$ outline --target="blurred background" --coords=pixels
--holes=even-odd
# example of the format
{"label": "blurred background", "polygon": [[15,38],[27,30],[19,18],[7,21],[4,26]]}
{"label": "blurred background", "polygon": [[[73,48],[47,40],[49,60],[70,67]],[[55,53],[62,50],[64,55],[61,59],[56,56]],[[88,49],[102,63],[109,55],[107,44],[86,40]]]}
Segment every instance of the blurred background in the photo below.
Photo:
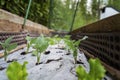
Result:
{"label": "blurred background", "polygon": [[[70,31],[71,26],[73,30],[81,27],[88,24],[92,23],[101,19],[101,9],[103,13],[104,12],[104,8],[107,7],[111,7],[118,11],[120,10],[120,0],[32,0],[32,1],[29,14],[28,19],[34,22],[36,22],[44,25],[48,27],[49,28],[59,31]],[[26,11],[28,6],[29,0],[0,0],[0,8],[6,10],[10,12],[18,15],[22,17],[25,17]]]}

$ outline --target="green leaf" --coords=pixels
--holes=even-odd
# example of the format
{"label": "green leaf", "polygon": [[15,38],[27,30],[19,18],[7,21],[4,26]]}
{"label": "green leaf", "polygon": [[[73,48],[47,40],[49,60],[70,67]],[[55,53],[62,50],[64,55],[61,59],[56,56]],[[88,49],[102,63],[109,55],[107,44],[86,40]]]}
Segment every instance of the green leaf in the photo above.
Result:
{"label": "green leaf", "polygon": [[6,73],[8,77],[9,80],[26,80],[28,73],[27,74],[26,64],[29,62],[24,62],[23,65],[22,65],[15,61],[15,62],[10,63],[6,71]]}
{"label": "green leaf", "polygon": [[76,69],[77,77],[78,75],[78,80],[87,80],[87,76],[85,75],[88,75],[85,70],[83,66],[78,66]]}
{"label": "green leaf", "polygon": [[74,42],[74,46],[78,48],[81,40],[76,41]]}
{"label": "green leaf", "polygon": [[38,54],[36,50],[35,49],[32,53],[33,56],[37,56],[37,54]]}
{"label": "green leaf", "polygon": [[13,0],[14,2],[14,3],[18,4],[19,2],[19,0]]}
{"label": "green leaf", "polygon": [[9,37],[9,38],[5,40],[5,44],[10,44],[11,40],[12,42],[13,37]]}
{"label": "green leaf", "polygon": [[65,35],[64,38],[66,39],[70,39],[71,35]]}
{"label": "green leaf", "polygon": [[17,44],[15,43],[11,44],[10,43],[7,49],[7,51],[11,51],[11,50],[16,48],[17,46]]}
{"label": "green leaf", "polygon": [[0,44],[4,50],[6,47],[6,45],[4,43],[0,42]]}
{"label": "green leaf", "polygon": [[5,4],[5,0],[2,0],[0,1],[2,6],[3,5]]}
{"label": "green leaf", "polygon": [[27,35],[25,39],[28,41],[32,40],[30,39],[32,38],[28,36]]}
{"label": "green leaf", "polygon": [[40,53],[41,53],[46,50],[48,46],[48,42],[47,41],[45,42],[44,40],[44,44],[42,43],[41,42]]}
{"label": "green leaf", "polygon": [[30,42],[30,45],[34,44],[36,40],[36,38],[32,38]]}
{"label": "green leaf", "polygon": [[52,39],[49,39],[49,43],[50,45],[54,45],[55,43],[56,42]]}
{"label": "green leaf", "polygon": [[26,53],[28,53],[30,47],[34,44],[35,44],[36,38],[32,38],[28,36],[26,37],[27,43],[27,48]]}
{"label": "green leaf", "polygon": [[0,44],[4,50],[4,58],[6,61],[7,57],[7,56],[9,52],[10,51],[18,46],[17,45],[16,43],[10,44],[11,41],[13,37],[8,37],[10,38],[6,39],[4,43],[0,42]]}
{"label": "green leaf", "polygon": [[37,58],[37,63],[39,63],[38,59],[39,61],[40,59],[40,54],[46,50],[49,44],[48,45],[48,40],[50,40],[42,35],[41,36],[36,38],[35,41],[34,45],[33,46],[34,50],[35,49],[34,53],[36,54]]}
{"label": "green leaf", "polygon": [[100,62],[100,60],[98,59],[90,59],[89,61],[90,67],[90,71],[88,74],[82,66],[80,66],[76,68],[76,72],[78,76],[78,80],[102,80],[102,79],[105,75],[106,70],[104,68]]}
{"label": "green leaf", "polygon": [[106,72],[104,68],[101,64],[99,59],[91,59],[89,60],[90,66],[90,72],[89,73],[94,80],[100,80],[104,77],[105,73]]}

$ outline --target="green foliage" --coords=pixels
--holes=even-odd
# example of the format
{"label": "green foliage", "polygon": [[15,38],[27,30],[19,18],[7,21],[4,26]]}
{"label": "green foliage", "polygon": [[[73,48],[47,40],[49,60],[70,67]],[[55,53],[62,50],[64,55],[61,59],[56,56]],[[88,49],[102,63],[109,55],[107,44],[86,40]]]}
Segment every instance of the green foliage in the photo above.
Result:
{"label": "green foliage", "polygon": [[[76,6],[78,0],[67,0],[63,1],[59,0],[54,0],[53,11],[53,15],[51,21],[52,19],[51,23],[51,27],[56,30],[63,31],[61,30],[68,31],[70,30],[70,28],[73,18],[73,16]],[[79,28],[85,25],[89,24],[98,20],[98,8],[97,10],[98,6],[98,1],[96,0],[90,0],[93,2],[88,4],[90,5],[88,6],[87,7],[88,1],[89,0],[79,0],[79,4],[75,19],[73,27],[73,29]],[[88,9],[89,7],[89,11]]]}
{"label": "green foliage", "polygon": [[[27,46],[28,44],[27,48],[28,47],[27,51],[31,45],[35,50],[33,51],[33,55],[36,56],[37,56],[37,63],[39,63],[41,54],[43,52],[47,49],[48,45],[53,45],[58,44],[61,42],[59,41],[64,41],[66,50],[70,50],[72,52],[75,59],[75,63],[76,62],[77,56],[77,51],[79,50],[77,50],[79,46],[81,40],[85,40],[87,37],[86,36],[82,39],[77,41],[73,40],[70,39],[70,35],[67,35],[62,38],[61,38],[57,35],[56,35],[52,37],[44,37],[42,34],[40,37],[34,38],[26,37],[27,42],[28,40]],[[35,45],[32,45],[33,44]]]}
{"label": "green foliage", "polygon": [[80,42],[81,41],[87,39],[89,37],[86,36],[81,39],[77,40],[78,41],[72,40],[71,41],[70,36],[66,36],[63,40],[64,40],[66,47],[67,50],[71,50],[73,54],[75,60],[75,64],[77,60],[77,55]]}
{"label": "green foliage", "polygon": [[36,38],[35,42],[33,46],[34,50],[35,49],[34,53],[37,57],[37,63],[39,63],[41,54],[43,52],[46,50],[49,44],[48,43],[48,39],[42,35],[40,37]]}
{"label": "green foliage", "polygon": [[108,0],[108,4],[106,5],[111,6],[113,7],[119,11],[120,11],[120,0]]}
{"label": "green foliage", "polygon": [[61,39],[58,35],[53,36],[52,38],[48,37],[48,39],[47,37],[49,45],[53,45],[57,44],[61,41],[62,37]]}
{"label": "green foliage", "polygon": [[36,38],[34,47],[36,50],[37,48],[39,52],[42,53],[44,50],[45,52],[45,50],[48,46],[48,42],[46,38],[42,35],[40,37]]}
{"label": "green foliage", "polygon": [[102,79],[105,75],[106,70],[104,68],[100,62],[100,60],[98,59],[90,59],[89,62],[90,66],[90,70],[89,73],[86,72],[84,68],[85,67],[79,66],[76,68],[76,72],[78,76],[78,80],[102,80]]}
{"label": "green foliage", "polygon": [[32,38],[28,36],[26,37],[27,43],[27,48],[26,52],[27,54],[29,50],[33,43],[35,42],[36,38]]}
{"label": "green foliage", "polygon": [[70,39],[70,35],[67,35],[62,38],[61,38],[57,35],[53,36],[55,37],[49,38],[48,39],[50,45],[59,44],[61,42],[59,41],[64,41],[66,50],[69,51],[71,51],[71,54],[72,52],[75,60],[75,64],[76,63],[77,55],[78,48],[81,40],[85,40],[87,38],[85,37],[82,39],[77,41],[73,40]]}
{"label": "green foliage", "polygon": [[[82,27],[86,25],[94,22],[99,20],[100,13],[99,9],[100,11],[99,7],[102,5],[106,5],[111,6],[119,10],[120,10],[120,0],[89,0],[91,1],[87,0],[79,0],[79,5],[78,8],[75,19],[73,27],[73,29],[76,29]],[[68,31],[69,31],[73,18],[73,16],[77,2],[78,0],[63,0],[65,1],[59,0],[54,0],[53,9],[53,13],[51,21],[51,26],[53,29],[61,31],[61,30]]]}
{"label": "green foliage", "polygon": [[10,38],[6,39],[4,43],[0,42],[0,44],[4,50],[4,60],[6,61],[7,60],[7,56],[9,52],[10,51],[18,46],[17,45],[16,43],[11,43],[13,44],[10,43],[13,37],[8,37]]}
{"label": "green foliage", "polygon": [[72,16],[74,12],[74,10],[69,8],[70,5],[75,8],[75,6],[73,6],[75,2],[71,0],[67,0],[63,2],[64,1],[58,0],[54,0],[53,9],[53,14],[51,20],[51,28],[55,29],[56,30],[62,31],[62,30],[66,31],[70,31],[69,30],[71,24],[72,18]]}
{"label": "green foliage", "polygon": [[29,62],[24,62],[22,66],[20,63],[19,63],[15,61],[15,62],[10,63],[6,71],[6,73],[8,77],[9,80],[27,80],[28,72],[27,74],[26,64]]}
{"label": "green foliage", "polygon": [[66,50],[69,51],[71,51],[71,54],[72,52],[75,60],[75,64],[77,60],[77,57],[78,49],[80,42],[81,41],[87,39],[89,37],[86,36],[79,40],[75,41],[76,40],[71,40],[70,37],[70,35],[67,35],[62,38],[61,38],[57,35],[56,35],[51,38],[49,37],[48,39],[47,37],[49,45],[59,44],[61,42],[59,41],[64,41]]}
{"label": "green foliage", "polygon": [[[48,16],[49,12],[49,1],[47,0],[32,0],[32,5],[31,3],[30,11],[28,16],[28,20],[29,19],[35,22],[40,23],[47,26],[48,18],[49,14]],[[25,17],[27,7],[28,7],[29,0],[0,0],[0,8],[8,11],[12,13],[16,14],[20,16]]]}
{"label": "green foliage", "polygon": [[66,50],[68,50],[72,51],[75,62],[76,63],[77,59],[77,55],[78,51],[77,53],[80,42],[80,40],[77,41],[68,39],[64,39],[65,44],[66,46]]}
{"label": "green foliage", "polygon": [[[49,15],[50,0],[32,0],[32,5],[31,3],[30,11],[28,16],[28,20],[29,19],[35,22],[40,23],[46,26],[47,26],[48,21],[48,17],[49,17],[51,21],[50,25],[53,29],[61,31],[69,31],[72,21],[74,12],[75,10],[76,4],[78,0],[53,0],[52,11],[52,15]],[[99,12],[98,7],[104,4],[105,5],[111,6],[119,10],[120,10],[120,4],[119,6],[120,0],[90,0],[92,2],[88,2],[89,0],[79,0],[79,4],[77,12],[74,23],[73,28],[74,29],[76,29],[88,24],[92,23],[99,20]],[[0,8],[4,9],[8,11],[23,17],[25,17],[26,11],[28,4],[29,0],[0,0]],[[100,1],[100,3],[98,2]]]}

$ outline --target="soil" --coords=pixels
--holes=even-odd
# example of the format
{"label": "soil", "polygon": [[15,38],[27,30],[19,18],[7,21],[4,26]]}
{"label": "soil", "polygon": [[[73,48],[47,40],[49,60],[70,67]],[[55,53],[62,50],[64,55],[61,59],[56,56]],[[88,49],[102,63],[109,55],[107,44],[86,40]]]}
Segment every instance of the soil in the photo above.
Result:
{"label": "soil", "polygon": [[13,59],[11,60],[7,60],[7,63],[14,62],[12,61],[17,61],[17,59]]}
{"label": "soil", "polygon": [[0,65],[0,71],[5,69],[5,67],[1,67]]}
{"label": "soil", "polygon": [[46,55],[51,53],[49,52],[51,51],[45,51],[44,54],[46,54]]}
{"label": "soil", "polygon": [[28,53],[24,52],[19,53],[22,55],[26,55]]}

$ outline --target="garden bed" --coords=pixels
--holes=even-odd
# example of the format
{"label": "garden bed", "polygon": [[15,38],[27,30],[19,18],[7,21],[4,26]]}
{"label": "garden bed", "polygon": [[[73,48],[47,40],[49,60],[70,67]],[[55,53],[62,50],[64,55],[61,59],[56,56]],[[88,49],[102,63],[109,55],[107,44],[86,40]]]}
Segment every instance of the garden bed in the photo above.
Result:
{"label": "garden bed", "polygon": [[[36,57],[29,53],[30,54],[24,55],[20,55],[20,53],[25,51],[26,48],[19,50],[18,51],[13,53],[8,56],[8,60],[14,60],[12,59],[19,61],[17,62],[23,63],[24,61],[28,61],[27,68],[29,76],[28,74],[28,80],[77,80],[76,74],[75,71],[74,59],[72,55],[73,54],[67,54],[65,50],[60,49],[56,48],[56,45],[53,46],[49,46],[47,50],[50,50],[50,53],[48,54],[43,54],[42,53],[40,63],[42,64],[38,65],[35,65],[36,61]],[[79,58],[82,65],[86,67],[87,71],[89,68],[87,68],[88,66],[88,64],[84,55],[85,54],[80,54]],[[0,71],[0,79],[3,80],[8,80],[6,75],[5,73],[6,69]],[[1,67],[7,68],[7,67],[9,63],[5,62],[3,58],[2,59],[1,57],[0,62]],[[83,60],[85,61],[82,61]]]}
{"label": "garden bed", "polygon": [[[79,52],[78,56],[77,61],[78,64],[75,64],[74,60],[73,55],[69,53],[65,50],[57,47],[59,45],[52,45],[54,46],[49,46],[46,51],[51,51],[47,53],[42,53],[40,61],[40,64],[39,65],[35,65],[36,63],[36,57],[31,55],[32,47],[29,52],[31,53],[24,55],[19,54],[21,53],[27,50],[25,49],[27,48],[21,49],[17,51],[12,54],[8,55],[8,60],[16,60],[22,64],[23,64],[24,61],[27,61],[28,62],[27,66],[28,76],[28,80],[78,80],[75,70],[76,66],[80,65],[84,66],[84,67],[88,73],[89,69],[89,63],[88,63],[86,58],[84,54],[80,51],[77,52]],[[6,71],[7,65],[8,67],[9,63],[5,62],[3,58],[1,58],[0,61],[0,66],[4,68],[6,68],[2,70],[0,70],[0,79],[3,80],[8,80],[6,75]],[[110,79],[106,77],[106,79],[104,80],[112,80]]]}

